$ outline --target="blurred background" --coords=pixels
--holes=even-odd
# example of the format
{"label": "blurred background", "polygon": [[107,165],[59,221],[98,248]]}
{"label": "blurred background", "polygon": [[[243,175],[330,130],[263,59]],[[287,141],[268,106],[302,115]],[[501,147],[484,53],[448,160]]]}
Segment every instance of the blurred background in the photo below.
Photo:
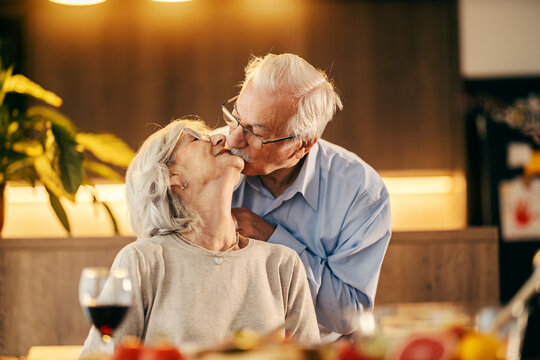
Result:
{"label": "blurred background", "polygon": [[[171,119],[190,114],[199,115],[213,127],[221,126],[220,104],[238,93],[244,67],[252,55],[289,52],[297,54],[332,77],[345,105],[326,129],[323,137],[358,154],[382,175],[391,193],[393,231],[457,231],[473,227],[494,226],[498,255],[483,265],[500,269],[500,301],[506,302],[530,274],[533,252],[540,247],[539,214],[533,212],[532,232],[507,236],[502,231],[500,184],[522,177],[523,170],[540,147],[530,136],[492,114],[540,91],[540,0],[409,0],[198,0],[171,3],[146,0],[108,0],[92,6],[69,6],[45,0],[0,0],[0,50],[4,66],[14,64],[16,73],[22,73],[64,99],[60,111],[70,117],[80,129],[113,133],[135,149],[159,125],[166,125]],[[66,236],[47,206],[46,195],[15,184],[9,187],[4,238],[60,237]],[[74,236],[112,236],[105,217],[83,201],[81,206],[68,205]],[[121,235],[131,235],[125,216],[122,184],[104,184],[103,193],[119,216]],[[539,191],[529,189],[528,198],[540,204]],[[520,149],[509,164],[509,149],[517,143]]]}
{"label": "blurred background", "polygon": [[[110,132],[123,139],[135,150],[155,128],[183,115],[199,115],[212,126],[222,126],[220,104],[238,93],[244,67],[252,55],[263,56],[267,53],[295,53],[329,74],[342,96],[344,108],[327,127],[324,137],[356,153],[389,179],[393,201],[393,227],[404,230],[459,228],[466,226],[466,208],[464,123],[460,95],[458,2],[454,1],[333,1],[311,0],[199,0],[172,3],[147,0],[110,0],[89,6],[69,6],[45,0],[1,0],[2,52],[5,65],[15,64],[15,72],[23,73],[44,87],[58,94],[64,101],[60,110],[84,130]],[[7,214],[4,237],[26,236],[31,229],[14,222],[16,210],[28,216],[29,206],[37,201],[33,195],[27,199],[20,189],[8,189],[8,206],[15,206]],[[85,217],[81,223],[74,216],[73,234],[96,235],[96,228],[109,232],[106,226],[97,226]],[[42,224],[39,234],[63,235],[62,227]],[[120,228],[129,234],[129,226],[120,216]],[[121,204],[113,204],[117,213],[125,212]],[[421,182],[412,185],[411,176]]]}

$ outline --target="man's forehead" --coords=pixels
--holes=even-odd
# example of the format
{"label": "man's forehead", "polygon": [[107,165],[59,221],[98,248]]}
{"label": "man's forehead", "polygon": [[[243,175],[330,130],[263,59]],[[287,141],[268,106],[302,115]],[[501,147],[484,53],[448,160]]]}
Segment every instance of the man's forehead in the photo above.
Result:
{"label": "man's forehead", "polygon": [[[237,104],[234,105],[233,113],[243,124],[248,125],[254,128],[262,129],[263,130],[268,128],[267,123],[266,125],[263,121],[266,119],[250,119],[249,113],[246,111],[242,111],[244,112],[239,111],[238,108]],[[257,121],[252,123],[247,123],[250,121]]]}
{"label": "man's forehead", "polygon": [[277,130],[278,127],[286,126],[290,118],[294,113],[293,107],[291,105],[291,101],[281,96],[271,96],[273,99],[267,97],[261,100],[261,98],[249,96],[243,97],[239,97],[239,101],[235,104],[235,113],[239,120],[256,129],[268,131],[272,131]]}

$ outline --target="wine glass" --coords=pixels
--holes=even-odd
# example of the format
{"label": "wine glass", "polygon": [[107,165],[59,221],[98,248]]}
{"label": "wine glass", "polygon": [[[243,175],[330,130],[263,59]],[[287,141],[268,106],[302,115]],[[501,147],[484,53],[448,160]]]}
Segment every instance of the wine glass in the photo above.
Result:
{"label": "wine glass", "polygon": [[102,267],[85,267],[82,271],[79,284],[79,301],[85,315],[93,324],[100,333],[104,342],[107,343],[111,342],[113,333],[121,323],[125,316],[132,300],[132,288],[130,279],[127,270],[122,268],[110,269]]}

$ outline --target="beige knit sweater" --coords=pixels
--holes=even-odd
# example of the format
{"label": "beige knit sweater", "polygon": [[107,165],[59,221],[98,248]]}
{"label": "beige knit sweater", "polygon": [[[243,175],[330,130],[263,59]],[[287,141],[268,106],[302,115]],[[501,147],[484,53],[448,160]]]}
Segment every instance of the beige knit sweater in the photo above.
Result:
{"label": "beige knit sweater", "polygon": [[[213,345],[229,337],[234,330],[251,329],[262,334],[267,333],[280,326],[299,342],[312,344],[319,342],[319,332],[315,313],[303,265],[297,254],[287,247],[250,239],[248,245],[242,249],[225,254],[219,265],[212,254],[187,243],[173,235],[135,241],[120,251],[113,264],[113,268],[120,267],[127,268],[132,279],[134,293],[132,305],[124,321],[115,333],[114,338],[119,339],[127,335],[134,335],[149,343],[164,336],[181,348],[186,343],[201,346]],[[81,356],[97,351],[113,352],[113,343],[104,346],[96,329],[92,326]]]}

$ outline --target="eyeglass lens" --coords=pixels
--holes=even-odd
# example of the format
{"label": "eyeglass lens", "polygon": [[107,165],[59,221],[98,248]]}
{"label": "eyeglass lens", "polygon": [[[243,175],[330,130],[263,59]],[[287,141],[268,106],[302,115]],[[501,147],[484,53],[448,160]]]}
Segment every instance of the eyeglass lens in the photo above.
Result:
{"label": "eyeglass lens", "polygon": [[243,131],[243,135],[248,144],[257,150],[261,150],[263,145],[263,141],[254,134],[247,128],[242,124],[233,116],[231,111],[224,106],[223,109],[223,118],[227,125],[233,130],[234,130],[240,125]]}
{"label": "eyeglass lens", "polygon": [[206,141],[210,141],[209,137],[207,135],[199,133],[199,132],[189,128],[184,128],[183,131],[191,135],[197,139],[199,140]]}

